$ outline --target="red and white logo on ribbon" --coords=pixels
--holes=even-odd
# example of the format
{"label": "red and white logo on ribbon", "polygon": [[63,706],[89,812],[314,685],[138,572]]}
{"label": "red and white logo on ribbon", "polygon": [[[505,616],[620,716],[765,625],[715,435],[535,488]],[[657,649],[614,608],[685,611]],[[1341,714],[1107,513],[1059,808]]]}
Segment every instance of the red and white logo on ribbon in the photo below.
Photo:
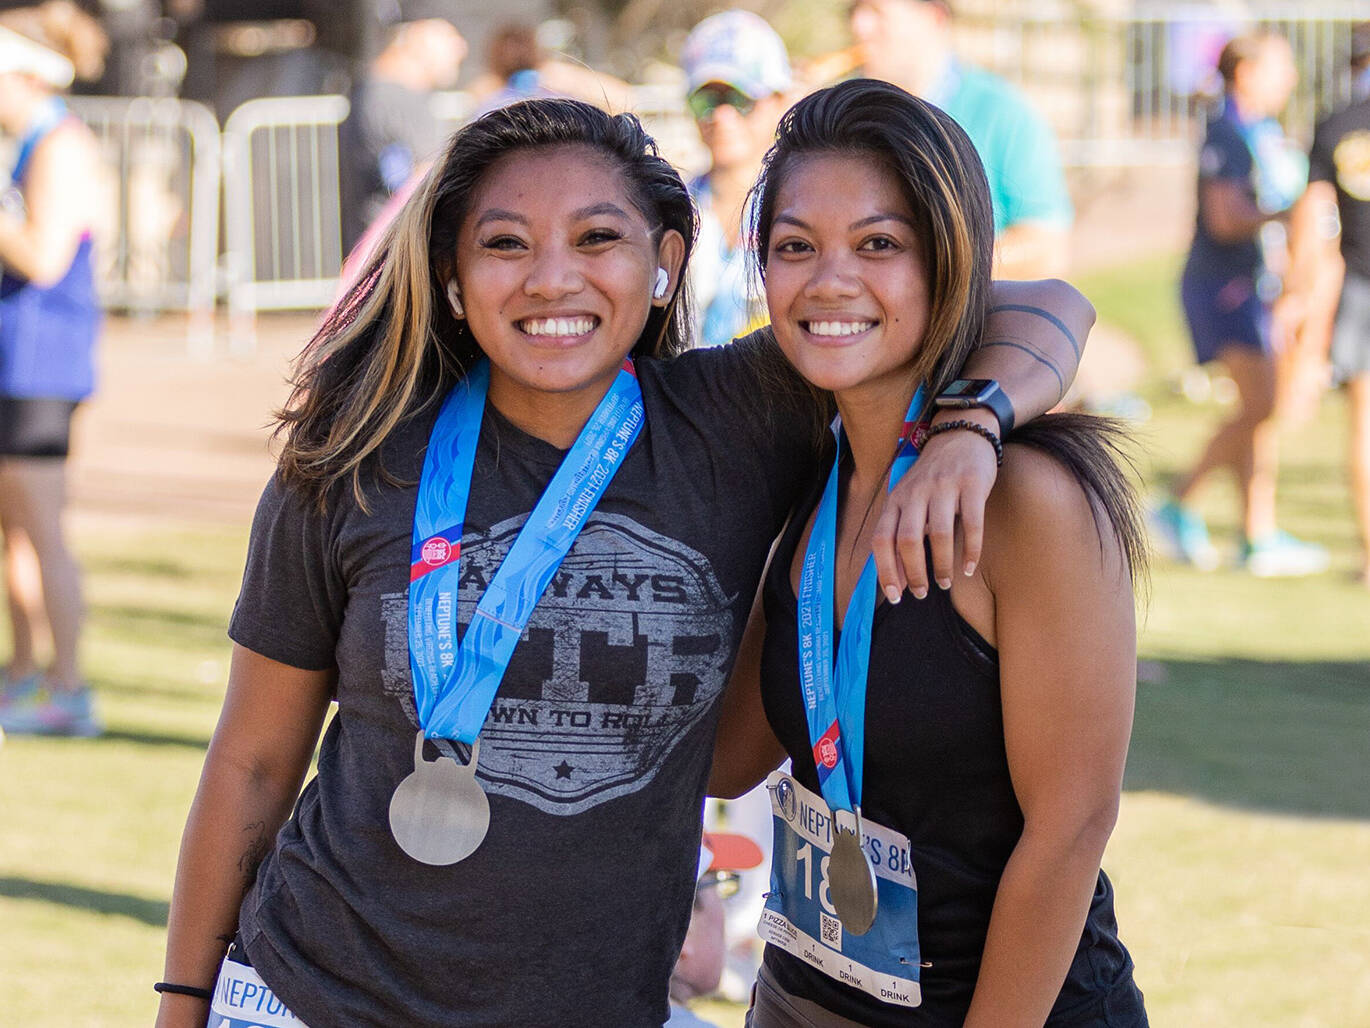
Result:
{"label": "red and white logo on ribbon", "polygon": [[833,740],[828,737],[824,737],[819,744],[819,759],[824,766],[830,769],[836,766],[838,758],[837,748]]}
{"label": "red and white logo on ribbon", "polygon": [[423,543],[421,550],[421,559],[424,563],[434,567],[440,566],[449,560],[451,552],[451,546],[445,538],[436,535]]}

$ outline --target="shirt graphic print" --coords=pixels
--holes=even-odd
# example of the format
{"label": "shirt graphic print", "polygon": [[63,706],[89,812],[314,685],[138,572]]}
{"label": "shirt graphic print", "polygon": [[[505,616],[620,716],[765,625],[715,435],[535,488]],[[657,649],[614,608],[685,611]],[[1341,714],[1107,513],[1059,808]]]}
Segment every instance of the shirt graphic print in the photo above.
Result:
{"label": "shirt graphic print", "polygon": [[[674,746],[705,716],[725,684],[734,629],[733,597],[725,593],[706,558],[681,542],[651,531],[626,516],[595,512],[541,598],[514,655],[482,729],[478,778],[487,793],[521,800],[548,814],[573,815],[647,786]],[[523,515],[496,524],[487,534],[463,539],[458,606],[463,629],[523,524]],[[417,725],[407,647],[407,598],[400,593],[384,596],[385,689],[402,703],[407,716]],[[438,746],[450,755],[450,742]]]}

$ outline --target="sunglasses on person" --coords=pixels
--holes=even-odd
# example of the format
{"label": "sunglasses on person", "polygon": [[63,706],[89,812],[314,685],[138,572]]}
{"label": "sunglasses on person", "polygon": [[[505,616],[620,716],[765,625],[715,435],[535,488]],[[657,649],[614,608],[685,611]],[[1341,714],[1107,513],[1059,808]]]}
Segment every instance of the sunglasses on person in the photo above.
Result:
{"label": "sunglasses on person", "polygon": [[754,109],[758,101],[734,87],[723,83],[709,83],[692,92],[687,99],[688,106],[696,120],[703,121],[709,119],[722,105],[731,107],[741,116],[746,118]]}
{"label": "sunglasses on person", "polygon": [[697,892],[709,888],[716,888],[721,899],[726,901],[736,895],[740,889],[741,884],[739,875],[733,871],[707,871],[697,882]]}

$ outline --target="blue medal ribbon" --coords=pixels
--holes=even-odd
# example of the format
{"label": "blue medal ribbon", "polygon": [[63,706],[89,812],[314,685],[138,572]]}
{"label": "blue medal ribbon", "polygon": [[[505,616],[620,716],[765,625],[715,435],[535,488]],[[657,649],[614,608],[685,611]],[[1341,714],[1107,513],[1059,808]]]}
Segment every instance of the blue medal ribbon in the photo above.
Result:
{"label": "blue medal ribbon", "polygon": [[641,430],[645,417],[641,392],[631,361],[627,361],[566,455],[487,588],[458,646],[455,634],[462,534],[490,375],[488,362],[482,360],[447,396],[430,435],[415,508],[408,603],[410,664],[420,725],[425,737],[473,743],[481,730],[513,652],[536,605]]}
{"label": "blue medal ribbon", "polygon": [[[811,743],[820,789],[831,810],[852,810],[861,804],[864,751],[865,705],[874,611],[877,603],[877,575],[873,556],[868,556],[848,604],[843,631],[834,662],[834,589],[838,484],[842,435],[839,417],[831,426],[837,439],[837,453],[816,513],[801,572],[797,611],[799,671]],[[913,396],[889,478],[890,490],[916,462],[925,426],[916,420],[924,405],[925,389],[920,386]]]}

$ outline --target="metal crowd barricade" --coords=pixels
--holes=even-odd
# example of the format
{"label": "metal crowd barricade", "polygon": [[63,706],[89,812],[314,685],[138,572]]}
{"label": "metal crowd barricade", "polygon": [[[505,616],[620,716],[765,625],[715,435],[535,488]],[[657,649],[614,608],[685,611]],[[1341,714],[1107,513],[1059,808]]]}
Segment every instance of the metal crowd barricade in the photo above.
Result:
{"label": "metal crowd barricade", "polygon": [[240,343],[257,311],[322,308],[333,302],[343,258],[340,220],[338,127],[350,108],[345,97],[335,95],[257,99],[243,104],[229,116],[223,133],[227,295],[232,331]]}
{"label": "metal crowd barricade", "polygon": [[1210,101],[1222,92],[1214,68],[1220,48],[1229,37],[1254,28],[1271,28],[1289,38],[1301,76],[1284,121],[1293,135],[1307,142],[1314,120],[1350,98],[1349,51],[1351,26],[1370,15],[1363,0],[1291,0],[1237,4],[1213,0],[1141,2],[1125,17],[1085,14],[1044,3],[1012,15],[967,3],[958,20],[958,43],[965,56],[1020,85],[1056,127],[1065,163],[1070,166],[1155,166],[1192,161]]}
{"label": "metal crowd barricade", "polygon": [[107,307],[142,312],[181,310],[192,313],[192,346],[207,346],[216,297],[220,171],[220,134],[213,112],[197,103],[172,99],[76,96],[69,99],[73,111],[94,131],[104,155],[109,176],[93,170],[92,185],[107,194],[107,223],[99,227],[98,275],[102,301]]}

